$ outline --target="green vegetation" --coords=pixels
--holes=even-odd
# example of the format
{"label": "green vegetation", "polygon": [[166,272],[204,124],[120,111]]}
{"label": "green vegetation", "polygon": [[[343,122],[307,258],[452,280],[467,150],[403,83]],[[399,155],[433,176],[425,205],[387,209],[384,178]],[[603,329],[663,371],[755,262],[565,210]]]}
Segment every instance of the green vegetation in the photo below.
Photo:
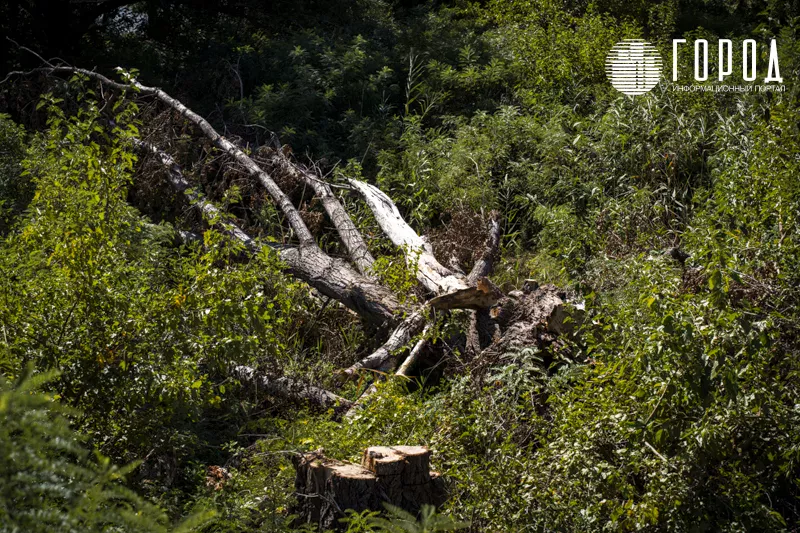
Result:
{"label": "green vegetation", "polygon": [[[58,42],[40,31],[45,17],[11,2],[20,31],[3,26],[21,44],[112,75],[112,67],[136,68],[142,84],[162,86],[254,154],[274,144],[273,131],[301,162],[315,161],[330,180],[363,179],[387,192],[416,231],[429,236],[436,255],[468,272],[480,252],[489,211],[496,210],[505,224],[501,255],[491,279],[508,293],[529,278],[563,287],[587,302],[579,332],[558,351],[528,345],[476,361],[458,349],[447,353],[427,379],[388,378],[353,417],[338,422],[308,406],[265,396],[231,378],[230,367],[243,365],[312,382],[354,401],[372,376],[341,386],[333,376],[378,347],[381,333],[287,274],[276,252],[251,255],[225,234],[225,222],[235,221],[254,235],[281,240],[286,228],[280,213],[240,170],[200,143],[184,119],[127,98],[110,99],[85,77],[12,76],[0,86],[0,361],[0,531],[295,531],[292,453],[323,448],[330,457],[357,461],[366,445],[429,445],[434,468],[448,480],[449,501],[436,513],[350,512],[341,526],[347,531],[760,531],[794,531],[800,524],[800,113],[798,6],[792,2],[552,0],[420,3],[371,0],[270,4],[244,0],[228,4],[143,1],[106,14],[84,33]],[[620,39],[639,37],[658,45],[671,80],[671,39],[722,38],[759,42],[759,68],[766,68],[768,39],[777,38],[785,93],[672,92],[665,81],[646,95],[628,98],[615,91],[604,77],[605,54]],[[416,270],[382,234],[371,212],[345,190],[336,190],[377,259],[371,273],[408,305],[423,301]],[[133,137],[166,140],[193,185],[224,209],[228,218],[204,220],[164,184],[163,172],[139,158],[129,142]],[[327,252],[345,256],[319,205],[290,183],[295,202]],[[426,336],[439,347],[469,320],[461,310],[442,317]],[[10,45],[5,70],[39,66],[38,59]],[[217,486],[206,478],[212,465],[224,465],[231,477]],[[199,228],[201,239],[180,243],[176,231]],[[690,255],[679,262],[665,252],[675,246]],[[83,13],[75,6],[61,15],[63,24]],[[691,77],[689,44],[680,71]]]}
{"label": "green vegetation", "polygon": [[0,381],[0,451],[3,484],[0,488],[0,518],[4,531],[146,531],[190,531],[206,523],[213,513],[197,513],[176,528],[164,527],[168,520],[162,511],[119,483],[138,465],[134,464],[121,468],[112,466],[108,457],[97,454],[95,460],[91,460],[64,416],[68,411],[52,397],[36,392],[37,388],[56,377],[55,371],[31,376],[28,369],[20,375],[20,381],[13,386],[4,380]]}

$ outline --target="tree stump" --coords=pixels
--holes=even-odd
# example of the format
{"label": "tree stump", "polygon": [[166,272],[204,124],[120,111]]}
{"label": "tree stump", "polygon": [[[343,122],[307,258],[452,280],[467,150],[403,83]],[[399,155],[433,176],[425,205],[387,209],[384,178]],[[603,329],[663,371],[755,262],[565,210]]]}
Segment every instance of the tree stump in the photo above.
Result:
{"label": "tree stump", "polygon": [[299,523],[316,523],[320,529],[339,527],[338,518],[343,517],[346,508],[358,511],[371,510],[384,510],[383,503],[389,503],[416,514],[424,504],[440,505],[446,500],[443,479],[435,472],[431,472],[429,463],[430,451],[424,446],[373,446],[363,452],[361,465],[352,464],[325,457],[322,450],[298,456],[294,459],[296,474],[295,486],[298,498],[297,511]]}

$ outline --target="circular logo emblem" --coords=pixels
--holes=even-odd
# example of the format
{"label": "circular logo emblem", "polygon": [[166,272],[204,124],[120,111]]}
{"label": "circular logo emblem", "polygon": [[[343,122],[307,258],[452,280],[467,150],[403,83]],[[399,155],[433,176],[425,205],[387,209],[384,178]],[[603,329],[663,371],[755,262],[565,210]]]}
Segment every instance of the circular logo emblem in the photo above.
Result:
{"label": "circular logo emblem", "polygon": [[661,57],[656,48],[650,43],[640,39],[627,39],[618,43],[611,49],[606,58],[606,73],[613,87],[625,94],[633,96],[645,94],[657,85],[660,79],[662,67]]}

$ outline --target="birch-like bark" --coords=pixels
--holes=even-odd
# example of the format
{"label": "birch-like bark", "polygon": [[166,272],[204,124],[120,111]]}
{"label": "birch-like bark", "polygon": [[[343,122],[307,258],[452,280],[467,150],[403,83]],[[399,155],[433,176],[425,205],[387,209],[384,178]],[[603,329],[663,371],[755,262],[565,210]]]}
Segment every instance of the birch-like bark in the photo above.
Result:
{"label": "birch-like bark", "polygon": [[134,79],[128,84],[117,83],[98,73],[84,69],[72,67],[52,67],[44,70],[56,72],[79,73],[99,81],[105,85],[124,91],[135,91],[141,94],[152,95],[198,127],[203,134],[211,141],[213,145],[230,156],[246,169],[249,174],[257,179],[264,187],[281,210],[301,245],[316,245],[314,238],[297,210],[289,199],[273,180],[270,175],[261,169],[256,162],[235,145],[217,132],[210,123],[182,103],[159,88],[145,86]]}
{"label": "birch-like bark", "polygon": [[400,213],[395,204],[388,196],[375,186],[358,180],[351,179],[347,181],[359,192],[374,215],[382,230],[395,245],[404,249],[407,255],[415,253],[418,266],[417,277],[421,284],[432,293],[439,295],[467,288],[465,280],[455,275],[448,269],[439,263],[432,251],[432,247],[409,226]]}
{"label": "birch-like bark", "polygon": [[[377,325],[396,322],[396,312],[400,310],[401,306],[391,291],[373,280],[358,273],[345,261],[329,257],[315,244],[310,245],[290,246],[274,244],[270,248],[275,249],[288,268],[288,273],[307,283],[324,295],[339,301],[371,323]],[[223,232],[243,244],[250,252],[257,253],[263,246],[233,223],[225,220],[222,212],[192,187],[183,175],[180,167],[169,154],[144,141],[134,140],[134,145],[139,149],[153,155],[167,169],[169,181],[173,189],[186,195],[195,207],[201,210],[211,219],[221,219],[220,226]]]}
{"label": "birch-like bark", "polygon": [[368,248],[360,232],[356,227],[351,218],[331,189],[330,185],[313,175],[309,171],[291,163],[285,156],[276,154],[273,160],[283,171],[310,186],[321,202],[329,218],[336,229],[340,239],[348,252],[349,257],[361,274],[370,275],[372,266],[375,260]]}

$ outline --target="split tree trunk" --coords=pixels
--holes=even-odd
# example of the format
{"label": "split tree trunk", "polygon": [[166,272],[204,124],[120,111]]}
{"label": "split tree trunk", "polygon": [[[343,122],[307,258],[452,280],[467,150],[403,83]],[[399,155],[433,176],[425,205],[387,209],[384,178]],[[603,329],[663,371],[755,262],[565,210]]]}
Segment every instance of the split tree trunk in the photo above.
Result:
{"label": "split tree trunk", "polygon": [[[466,351],[468,356],[475,357],[493,342],[499,333],[499,328],[492,322],[488,308],[470,310],[470,320],[466,336]],[[480,279],[489,275],[493,270],[494,262],[499,252],[502,230],[497,212],[493,211],[490,216],[489,236],[486,243],[484,252],[474,266],[468,277],[468,283],[473,284],[478,283]]]}

